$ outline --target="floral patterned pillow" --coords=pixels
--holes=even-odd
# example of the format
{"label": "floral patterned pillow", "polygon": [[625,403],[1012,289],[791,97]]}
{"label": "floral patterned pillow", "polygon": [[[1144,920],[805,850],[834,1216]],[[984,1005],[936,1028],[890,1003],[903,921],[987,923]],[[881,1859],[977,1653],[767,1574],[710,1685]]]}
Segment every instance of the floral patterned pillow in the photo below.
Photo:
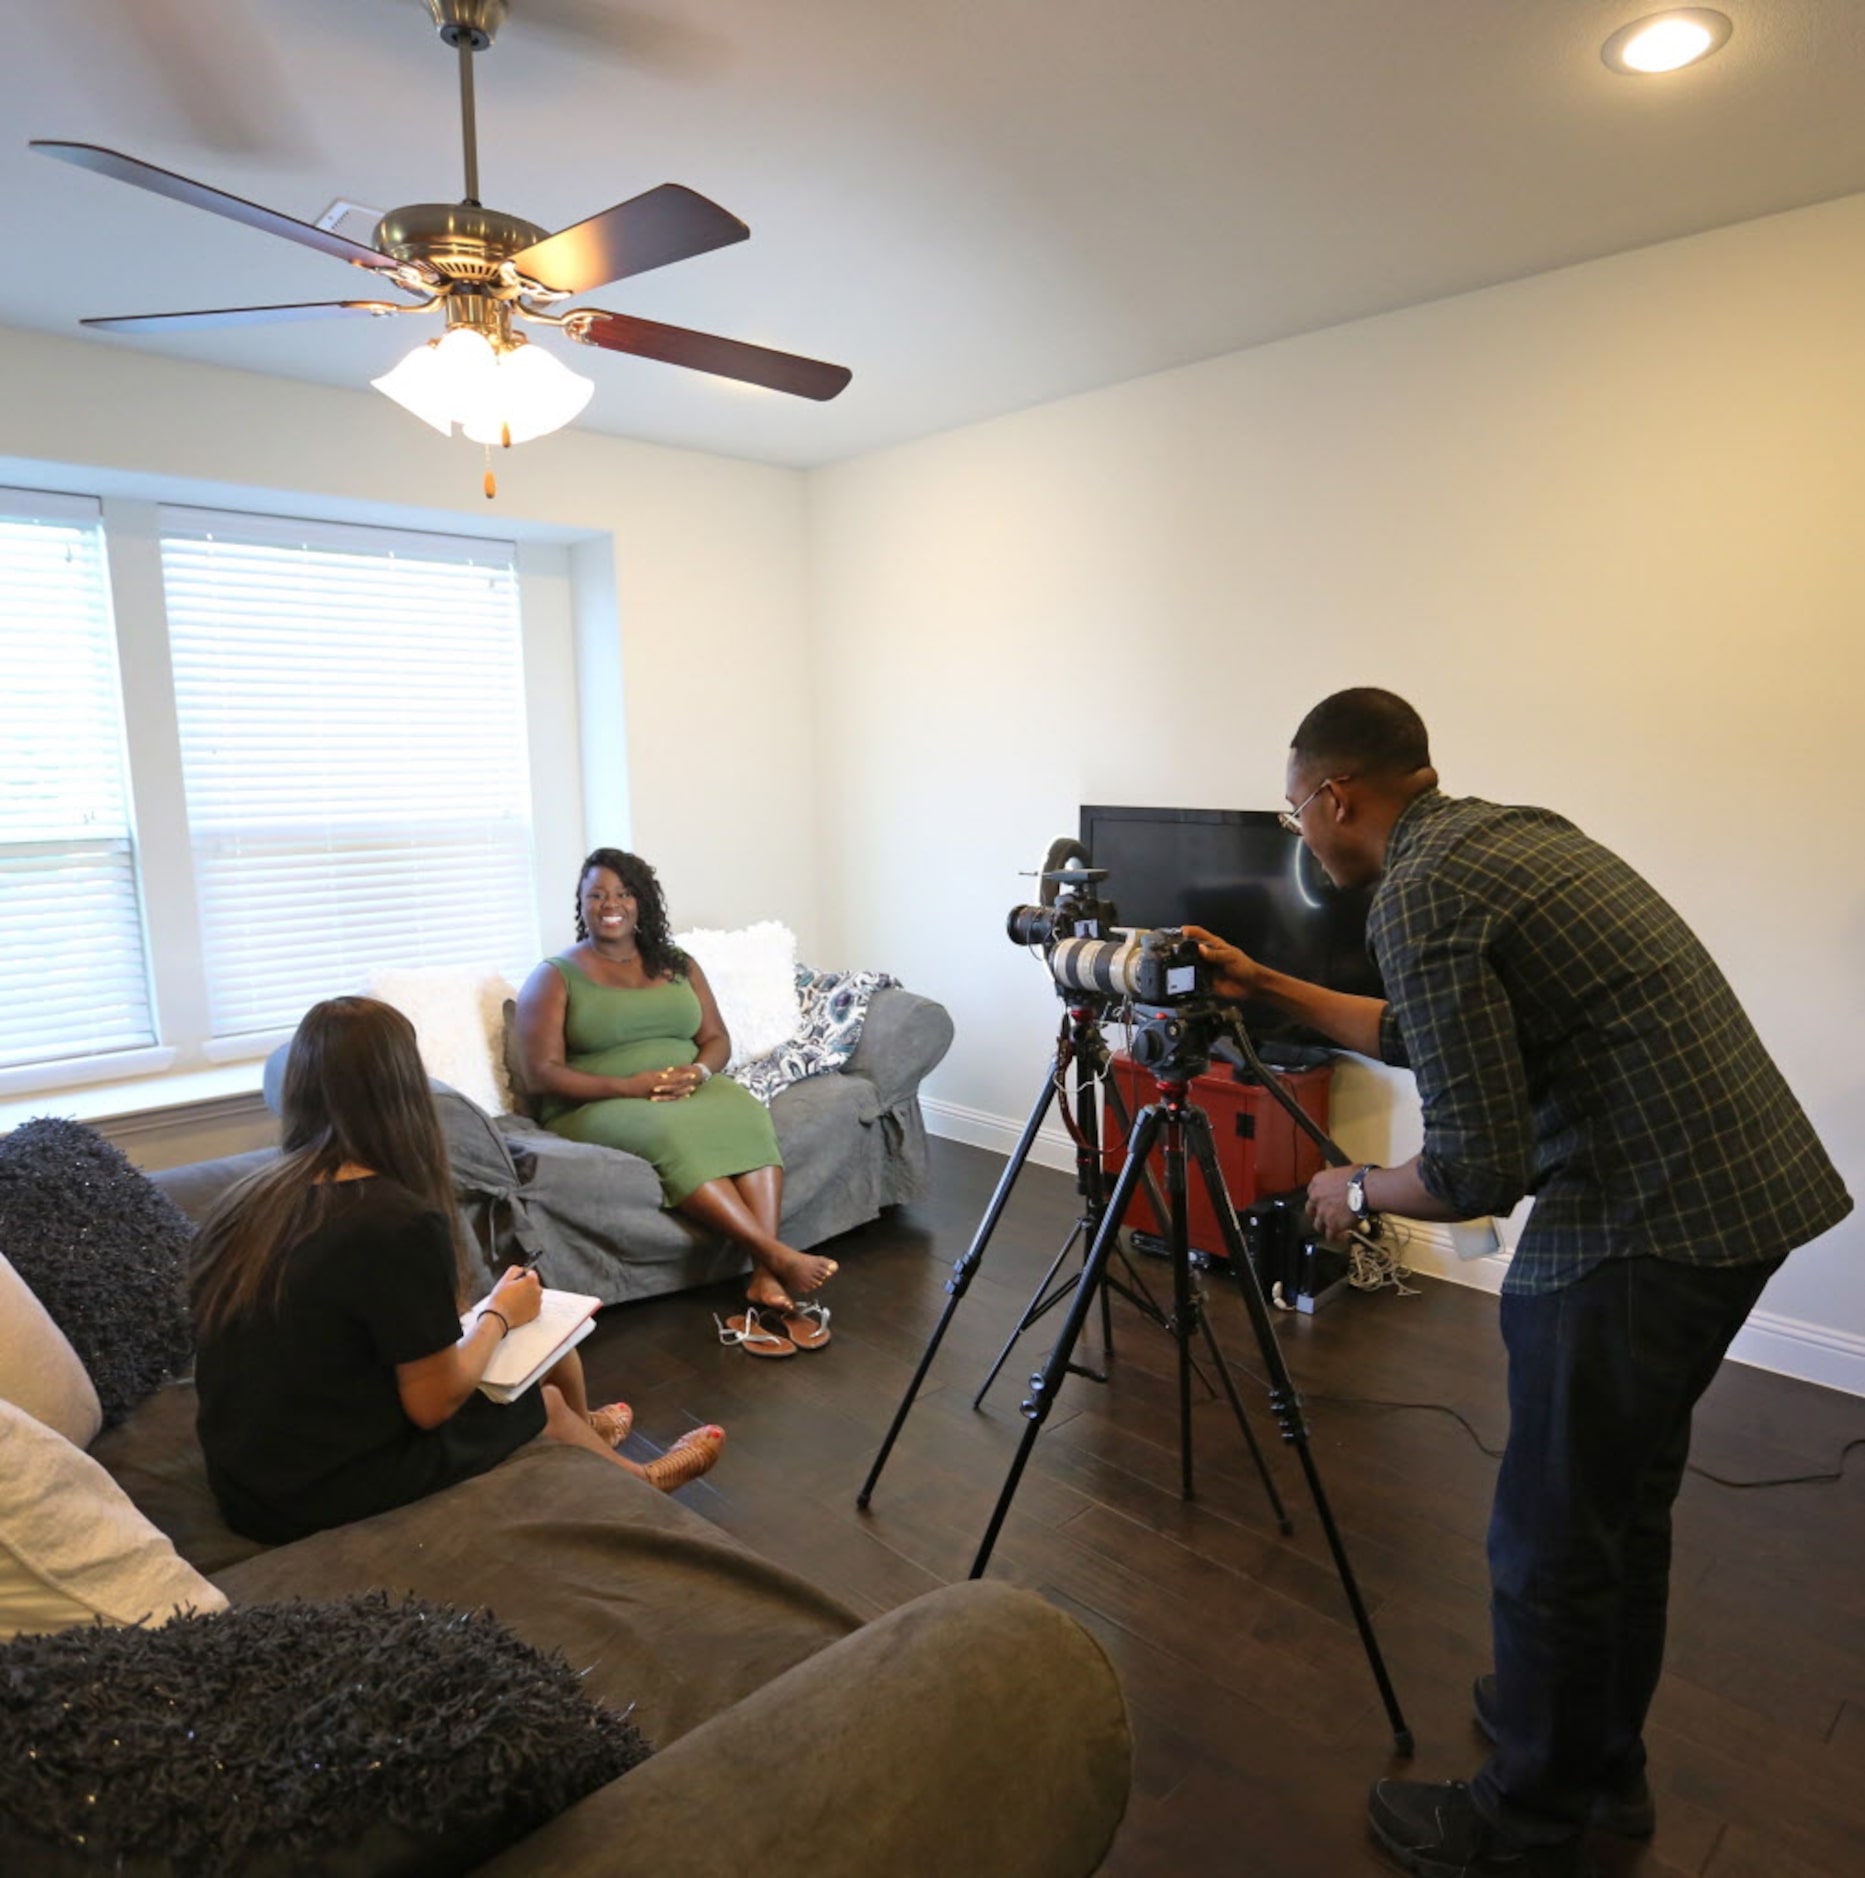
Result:
{"label": "floral patterned pillow", "polygon": [[880,972],[821,972],[799,962],[796,971],[797,992],[804,1016],[798,1034],[763,1056],[735,1067],[730,1074],[767,1105],[781,1090],[808,1077],[841,1069],[859,1044],[870,999],[877,991],[898,985],[900,980]]}

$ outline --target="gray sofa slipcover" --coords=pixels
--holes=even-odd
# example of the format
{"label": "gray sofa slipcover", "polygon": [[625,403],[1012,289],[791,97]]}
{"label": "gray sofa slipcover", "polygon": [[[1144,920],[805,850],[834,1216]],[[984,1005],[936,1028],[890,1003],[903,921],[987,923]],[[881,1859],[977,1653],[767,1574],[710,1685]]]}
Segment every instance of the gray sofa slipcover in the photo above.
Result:
{"label": "gray sofa slipcover", "polygon": [[[459,1200],[490,1275],[532,1249],[542,1250],[541,1277],[554,1288],[595,1295],[609,1305],[713,1283],[750,1270],[746,1253],[679,1213],[662,1208],[659,1180],[647,1162],[618,1150],[564,1139],[520,1115],[490,1116],[460,1094],[437,1084],[437,1097]],[[788,1243],[806,1249],[872,1220],[885,1208],[924,1196],[929,1154],[916,1092],[953,1041],[952,1020],[941,1004],[895,986],[872,996],[858,1046],[842,1069],[795,1083],[775,1096],[770,1109],[785,1166],[782,1229]],[[284,1048],[267,1065],[266,1098],[276,1108]],[[178,1171],[177,1202],[189,1206],[186,1169]],[[261,1164],[268,1151],[236,1159],[249,1166]]]}
{"label": "gray sofa slipcover", "polygon": [[[930,1592],[865,1625],[843,1606],[598,1456],[539,1441],[484,1474],[413,1505],[272,1549],[238,1537],[220,1522],[194,1436],[193,1388],[182,1382],[163,1388],[91,1449],[140,1508],[236,1604],[384,1589],[492,1612],[537,1648],[563,1651],[595,1699],[625,1709],[660,1750],[643,1767],[597,1791],[479,1869],[494,1878],[549,1871],[556,1878],[706,1878],[755,1870],[769,1878],[1081,1878],[1098,1867],[1125,1810],[1132,1742],[1118,1685],[1101,1649],[1078,1624],[1031,1593],[993,1582],[966,1583]],[[177,1203],[198,1213],[251,1161],[246,1155],[152,1175]],[[729,1476],[688,1490],[729,1492]]]}

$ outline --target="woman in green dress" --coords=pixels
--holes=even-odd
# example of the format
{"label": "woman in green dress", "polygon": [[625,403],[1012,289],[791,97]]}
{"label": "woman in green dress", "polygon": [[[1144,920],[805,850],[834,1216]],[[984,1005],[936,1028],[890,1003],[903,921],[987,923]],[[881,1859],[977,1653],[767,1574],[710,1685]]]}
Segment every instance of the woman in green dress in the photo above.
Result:
{"label": "woman in green dress", "polygon": [[664,1202],[745,1247],[754,1263],[745,1317],[728,1320],[728,1336],[757,1354],[790,1354],[782,1345],[815,1348],[827,1341],[826,1310],[796,1301],[819,1288],[837,1269],[834,1260],[792,1249],[779,1238],[783,1164],[767,1110],[750,1092],[723,1074],[731,1043],[702,969],[672,943],[664,901],[654,870],[637,855],[600,847],[587,857],[578,876],[576,945],[535,968],[517,1000],[517,1032],[525,1080],[543,1124],[559,1135],[625,1150],[651,1162],[661,1179]]}

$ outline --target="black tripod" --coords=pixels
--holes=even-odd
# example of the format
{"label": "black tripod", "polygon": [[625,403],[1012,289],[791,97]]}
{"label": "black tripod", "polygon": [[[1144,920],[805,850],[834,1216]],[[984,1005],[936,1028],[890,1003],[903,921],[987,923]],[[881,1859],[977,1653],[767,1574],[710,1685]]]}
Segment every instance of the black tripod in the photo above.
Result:
{"label": "black tripod", "polygon": [[[1098,1295],[1105,1300],[1107,1269],[1125,1215],[1142,1180],[1147,1181],[1157,1217],[1168,1218],[1176,1327],[1179,1335],[1182,1497],[1191,1498],[1189,1322],[1195,1311],[1263,1477],[1283,1532],[1290,1530],[1207,1321],[1193,1302],[1188,1236],[1187,1146],[1197,1165],[1207,1199],[1217,1219],[1269,1380],[1269,1401],[1284,1440],[1295,1448],[1399,1752],[1409,1758],[1414,1747],[1312,1455],[1301,1398],[1290,1375],[1221,1174],[1208,1118],[1188,1097],[1189,1081],[1209,1060],[1208,1041],[1197,1021],[1175,1024],[1154,1068],[1158,1099],[1144,1108],[1128,1141],[1127,1156],[1089,1248],[1058,1338],[1021,1407],[1027,1423],[969,1575],[982,1577],[1035,1444],[1069,1369],[1073,1352]],[[947,1324],[974,1266],[1048,1103],[1039,1102],[971,1250],[947,1287],[953,1295],[857,1503],[864,1506]],[[1343,1165],[1347,1157],[1317,1129],[1261,1062],[1234,1012],[1201,1021],[1216,1024],[1304,1129],[1318,1139],[1332,1164]],[[1160,1210],[1148,1165],[1157,1152],[1165,1157],[1166,1207]]]}
{"label": "black tripod", "polygon": [[[1096,1095],[1104,1093],[1123,1133],[1131,1133],[1131,1119],[1110,1068],[1099,1000],[1087,996],[1069,1004],[1046,1080],[971,1243],[945,1285],[948,1301],[856,1500],[864,1511],[960,1302],[970,1286],[1051,1103],[1061,1096],[1075,1148],[1083,1211],[973,1400],[977,1408],[1024,1331],[1066,1298],[1073,1297],[1067,1353],[1056,1368],[1053,1357],[1036,1383],[1053,1371],[1054,1385],[1069,1370],[1100,1383],[1107,1375],[1072,1360],[1089,1311],[1100,1301],[1103,1350],[1111,1362],[1113,1352],[1110,1291],[1118,1291],[1145,1316],[1172,1334],[1178,1350],[1182,1498],[1192,1499],[1191,1379],[1194,1373],[1211,1389],[1191,1350],[1200,1332],[1281,1532],[1293,1530],[1204,1309],[1202,1289],[1193,1281],[1187,1244],[1180,1234],[1172,1258],[1174,1293],[1171,1313],[1162,1311],[1107,1229],[1108,1203]],[[1056,1285],[1057,1272],[1078,1241],[1085,1247],[1082,1268]],[[1168,1216],[1158,1188],[1142,1164],[1141,1171],[1158,1219]],[[1119,1259],[1124,1279],[1109,1270],[1110,1259]],[[989,1544],[970,1575],[980,1577]],[[1073,1104],[1064,1085],[1072,1070]],[[1014,1481],[998,1511],[1000,1524]]]}
{"label": "black tripod", "polygon": [[[1051,1075],[1051,1086],[1076,1151],[1077,1189],[1084,1200],[1081,1213],[972,1401],[978,1409],[1023,1334],[1079,1286],[1088,1255],[1106,1212],[1109,1184],[1102,1149],[1099,1096],[1111,1113],[1123,1141],[1131,1132],[1132,1119],[1118,1081],[1111,1076],[1111,1059],[1099,1022],[1103,1014],[1094,1000],[1068,1006]],[[1171,1333],[1175,1320],[1160,1307],[1116,1240],[1113,1257],[1120,1271],[1108,1270],[1100,1292],[1101,1345],[1110,1366],[1114,1355],[1110,1293],[1117,1293],[1152,1324]],[[980,1260],[995,1218],[990,1216],[967,1257],[973,1269]],[[1151,1173],[1143,1178],[1157,1219],[1165,1219],[1165,1209]],[[1082,1251],[1082,1266],[1058,1282],[1058,1273],[1078,1243]],[[1104,1384],[1108,1374],[1071,1360],[1070,1372]],[[1191,1367],[1209,1395],[1217,1393],[1194,1358]],[[1020,1169],[1020,1161],[1007,1168],[1003,1190],[1006,1196]],[[1063,1079],[1073,1067],[1073,1100]]]}

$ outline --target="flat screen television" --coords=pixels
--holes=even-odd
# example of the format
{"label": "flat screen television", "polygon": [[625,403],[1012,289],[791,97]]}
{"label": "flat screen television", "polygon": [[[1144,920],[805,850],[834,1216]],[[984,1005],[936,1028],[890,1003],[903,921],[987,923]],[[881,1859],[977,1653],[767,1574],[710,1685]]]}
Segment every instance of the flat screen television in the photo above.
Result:
{"label": "flat screen television", "polygon": [[[1095,866],[1110,871],[1099,891],[1116,904],[1122,926],[1145,927],[1198,924],[1230,941],[1267,965],[1338,990],[1377,997],[1384,995],[1378,974],[1366,951],[1365,926],[1372,889],[1335,889],[1302,842],[1282,828],[1274,810],[1208,810],[1095,805],[1080,809],[1079,838]],[[1255,1035],[1297,1042],[1317,1042],[1314,1034],[1253,1008],[1248,1014]]]}

